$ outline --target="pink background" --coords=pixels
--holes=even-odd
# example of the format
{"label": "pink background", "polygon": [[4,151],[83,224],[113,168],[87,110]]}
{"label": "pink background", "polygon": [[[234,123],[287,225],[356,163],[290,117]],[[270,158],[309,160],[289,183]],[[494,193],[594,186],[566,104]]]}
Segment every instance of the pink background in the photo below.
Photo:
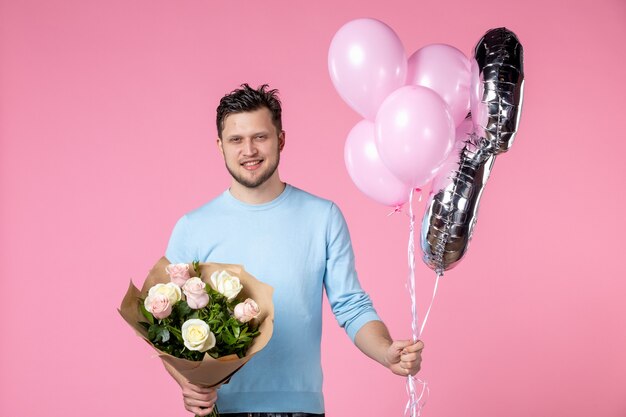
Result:
{"label": "pink background", "polygon": [[[424,338],[426,344],[422,375],[432,386],[425,416],[587,416],[622,417],[626,415],[626,320],[623,248],[625,221],[623,107],[626,28],[626,3],[620,0],[499,2],[495,1],[316,1],[64,1],[6,0],[1,3],[0,42],[0,259],[1,265],[0,416],[185,416],[179,390],[147,346],[138,339],[115,311],[131,277],[138,285],[165,248],[171,229],[178,217],[224,190],[229,180],[214,144],[214,110],[220,97],[242,82],[269,83],[282,91],[287,142],[281,172],[284,180],[339,203],[351,228],[362,283],[396,338],[410,336],[409,301],[405,289],[408,224],[405,215],[386,216],[388,209],[365,198],[351,182],[343,165],[343,142],[358,118],[333,89],[327,70],[327,51],[332,36],[347,20],[375,16],[396,30],[409,54],[424,45],[437,42],[452,44],[468,54],[487,28],[506,26],[517,33],[525,49],[526,94],[519,134],[510,153],[498,157],[481,206],[478,225],[467,258],[444,277]],[[406,398],[403,381],[360,354],[326,311],[323,346],[327,411],[330,416],[402,416]],[[434,274],[419,262],[417,278],[421,314],[432,289]]]}

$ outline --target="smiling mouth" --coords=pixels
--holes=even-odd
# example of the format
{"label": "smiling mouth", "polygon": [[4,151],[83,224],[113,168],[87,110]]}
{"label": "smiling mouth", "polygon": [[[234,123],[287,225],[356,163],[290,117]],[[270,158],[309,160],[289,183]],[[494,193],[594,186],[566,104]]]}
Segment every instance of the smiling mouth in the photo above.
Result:
{"label": "smiling mouth", "polygon": [[247,170],[254,170],[258,168],[263,161],[264,160],[255,160],[251,161],[247,161],[240,164]]}

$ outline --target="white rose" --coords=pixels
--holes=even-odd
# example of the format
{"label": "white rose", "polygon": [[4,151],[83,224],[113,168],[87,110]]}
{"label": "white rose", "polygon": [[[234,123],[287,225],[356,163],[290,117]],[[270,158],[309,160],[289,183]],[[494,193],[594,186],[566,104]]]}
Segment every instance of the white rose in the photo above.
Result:
{"label": "white rose", "polygon": [[212,274],[210,278],[213,288],[228,299],[228,301],[232,301],[239,293],[243,288],[238,277],[230,275],[227,271],[217,271]]}
{"label": "white rose", "polygon": [[171,282],[166,284],[157,284],[150,288],[147,296],[153,296],[157,294],[163,294],[169,298],[171,306],[181,300],[182,295],[181,288]]}
{"label": "white rose", "polygon": [[215,335],[211,332],[208,324],[202,320],[198,319],[189,319],[182,324],[182,335],[185,347],[190,350],[204,352],[214,347],[216,342]]}

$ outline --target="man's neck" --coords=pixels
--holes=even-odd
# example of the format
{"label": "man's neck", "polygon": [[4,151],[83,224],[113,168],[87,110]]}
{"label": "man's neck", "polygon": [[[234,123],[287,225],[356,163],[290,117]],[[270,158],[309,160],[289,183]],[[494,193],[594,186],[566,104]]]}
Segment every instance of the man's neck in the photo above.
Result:
{"label": "man's neck", "polygon": [[286,184],[281,181],[277,175],[271,178],[267,181],[259,186],[254,188],[249,188],[242,185],[233,179],[231,183],[230,190],[231,195],[238,200],[245,203],[254,205],[267,203],[275,199],[284,191]]}

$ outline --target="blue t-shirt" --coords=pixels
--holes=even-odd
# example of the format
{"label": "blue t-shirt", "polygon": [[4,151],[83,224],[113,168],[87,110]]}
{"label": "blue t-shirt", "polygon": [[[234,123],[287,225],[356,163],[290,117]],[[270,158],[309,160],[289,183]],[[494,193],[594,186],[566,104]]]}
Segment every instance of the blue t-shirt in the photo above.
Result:
{"label": "blue t-shirt", "polygon": [[250,274],[274,287],[275,318],[273,335],[268,345],[235,374],[218,392],[218,408],[222,413],[245,412],[297,412],[324,413],[320,348],[322,325],[322,297],[324,288],[336,319],[352,340],[360,328],[367,322],[379,319],[368,296],[360,286],[355,269],[353,251],[346,223],[340,211],[334,203],[317,197],[287,184],[282,194],[269,203],[254,205],[243,203],[232,196],[228,190],[210,202],[182,217],[175,226],[165,256],[173,263],[189,263],[193,261],[241,264]]}

